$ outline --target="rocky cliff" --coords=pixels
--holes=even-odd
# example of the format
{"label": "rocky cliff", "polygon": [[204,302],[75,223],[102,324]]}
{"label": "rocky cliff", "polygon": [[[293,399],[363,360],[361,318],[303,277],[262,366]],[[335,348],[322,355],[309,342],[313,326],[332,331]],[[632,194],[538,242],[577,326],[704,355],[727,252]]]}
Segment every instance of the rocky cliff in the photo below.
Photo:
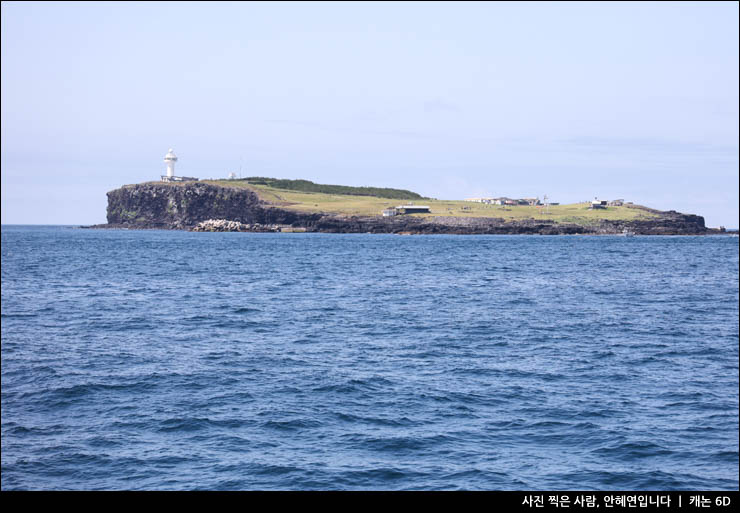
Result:
{"label": "rocky cliff", "polygon": [[614,221],[602,220],[590,224],[558,223],[549,220],[527,219],[515,221],[494,218],[439,216],[435,217],[401,216],[390,217],[374,216],[369,217],[299,212],[277,207],[263,200],[249,189],[226,187],[197,182],[174,184],[153,182],[126,186],[108,193],[107,224],[96,227],[145,229],[150,228],[192,230],[200,223],[210,220],[222,220],[257,226],[284,225],[316,232],[351,233],[505,234],[619,234],[626,230],[639,234],[695,235],[709,233],[701,216],[683,214],[673,211],[665,212],[651,211],[658,217],[629,221]]}
{"label": "rocky cliff", "polygon": [[264,202],[253,192],[247,189],[221,187],[199,182],[189,182],[182,184],[158,183],[155,182],[125,186],[107,193],[108,199],[107,217],[108,225],[135,228],[191,229],[201,222],[213,219],[223,219],[248,224],[291,224],[309,221],[320,218],[321,214],[305,215],[283,209],[275,208]]}

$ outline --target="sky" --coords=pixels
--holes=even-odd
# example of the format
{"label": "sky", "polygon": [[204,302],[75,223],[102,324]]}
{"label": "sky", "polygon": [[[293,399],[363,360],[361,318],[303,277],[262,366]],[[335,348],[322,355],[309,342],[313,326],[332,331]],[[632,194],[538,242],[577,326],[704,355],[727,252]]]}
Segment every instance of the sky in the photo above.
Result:
{"label": "sky", "polygon": [[1,205],[3,224],[104,224],[108,192],[125,184],[156,180],[165,173],[164,154],[172,147],[179,158],[175,174],[205,178],[225,178],[229,174],[307,179],[319,183],[404,188],[441,200],[485,196],[544,197],[559,203],[620,198],[654,208],[703,215],[708,226],[738,227],[739,32],[737,2],[586,3],[582,2],[424,2],[233,3],[163,2],[45,3],[4,1],[1,5]]}

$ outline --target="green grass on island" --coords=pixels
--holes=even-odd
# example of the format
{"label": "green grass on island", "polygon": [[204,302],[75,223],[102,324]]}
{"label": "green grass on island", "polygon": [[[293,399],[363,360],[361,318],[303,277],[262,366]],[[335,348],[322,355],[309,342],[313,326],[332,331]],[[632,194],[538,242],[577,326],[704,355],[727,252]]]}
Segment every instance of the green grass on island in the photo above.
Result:
{"label": "green grass on island", "polygon": [[[225,187],[244,188],[257,192],[261,199],[281,208],[310,213],[324,213],[363,216],[380,216],[382,210],[411,202],[418,205],[430,206],[430,213],[408,214],[417,217],[434,217],[438,216],[502,218],[508,220],[538,219],[564,223],[591,224],[603,220],[633,220],[653,218],[659,216],[656,212],[637,205],[610,206],[605,209],[589,209],[589,202],[560,205],[540,206],[519,205],[515,206],[491,205],[460,200],[443,200],[424,198],[414,193],[414,200],[400,199],[358,194],[357,190],[372,190],[382,194],[383,188],[356,188],[345,186],[330,186],[356,190],[351,194],[337,194],[284,189],[260,183],[255,183],[245,180],[200,180],[203,182]],[[271,179],[273,184],[281,182],[296,182]],[[392,191],[411,192],[395,189],[386,189]]]}

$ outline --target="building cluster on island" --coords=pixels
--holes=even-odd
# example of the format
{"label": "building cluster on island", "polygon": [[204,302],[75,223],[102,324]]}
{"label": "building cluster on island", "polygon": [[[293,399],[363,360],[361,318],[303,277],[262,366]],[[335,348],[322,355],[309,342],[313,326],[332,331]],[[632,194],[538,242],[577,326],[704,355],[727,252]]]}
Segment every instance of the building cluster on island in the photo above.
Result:
{"label": "building cluster on island", "polygon": [[[496,205],[506,205],[510,206],[523,205],[538,206],[544,204],[537,198],[531,198],[513,199],[505,197],[501,197],[499,198],[467,198],[465,201]],[[549,205],[558,205],[559,203],[548,202]]]}
{"label": "building cluster on island", "polygon": [[599,200],[595,198],[590,204],[589,209],[605,209],[609,206],[622,206],[626,204],[632,204],[632,202],[625,202],[624,199],[619,199],[607,201],[608,200]]}
{"label": "building cluster on island", "polygon": [[[539,198],[527,198],[513,199],[505,197],[495,198],[468,198],[464,200],[466,201],[486,204],[506,206],[517,206],[521,205],[526,206],[556,206],[560,203],[546,201],[548,200],[546,195],[544,204]],[[600,200],[596,198],[590,202],[589,209],[604,209],[608,206],[622,206],[625,204],[631,204],[631,202],[625,202],[624,199],[606,200]]]}

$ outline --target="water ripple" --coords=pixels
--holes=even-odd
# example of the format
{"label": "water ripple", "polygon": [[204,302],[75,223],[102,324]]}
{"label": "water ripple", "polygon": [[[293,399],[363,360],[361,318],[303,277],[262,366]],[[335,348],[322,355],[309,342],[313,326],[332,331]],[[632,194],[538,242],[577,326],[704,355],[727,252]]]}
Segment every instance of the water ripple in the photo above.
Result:
{"label": "water ripple", "polygon": [[646,237],[428,236],[284,234],[207,234],[159,231],[108,231],[2,226],[2,489],[473,489],[738,489],[738,238],[706,237]]}

